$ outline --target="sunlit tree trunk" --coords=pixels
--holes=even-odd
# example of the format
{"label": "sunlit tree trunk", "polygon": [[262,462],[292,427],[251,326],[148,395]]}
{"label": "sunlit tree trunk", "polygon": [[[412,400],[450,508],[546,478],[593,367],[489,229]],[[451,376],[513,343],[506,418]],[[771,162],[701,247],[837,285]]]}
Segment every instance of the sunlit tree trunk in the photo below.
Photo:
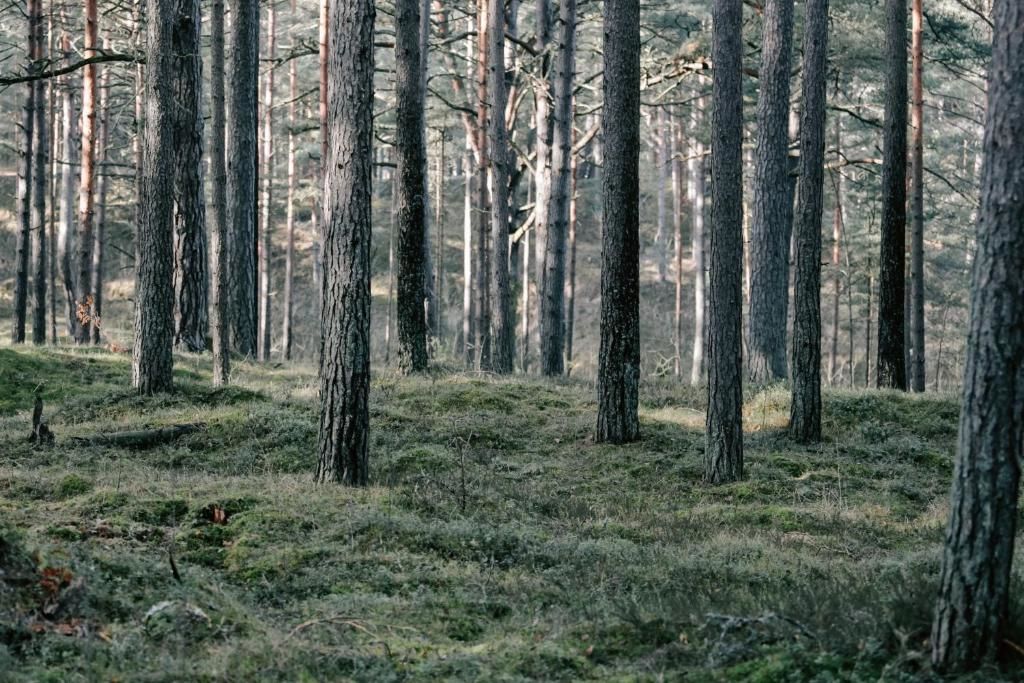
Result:
{"label": "sunlit tree trunk", "polygon": [[[260,283],[259,300],[259,356],[262,361],[269,361],[272,344],[272,331],[271,316],[273,232],[274,222],[272,205],[274,173],[274,69],[266,69],[263,100],[262,151],[260,179],[262,183],[262,194],[260,202],[261,216],[261,236],[258,242]],[[273,61],[276,56],[276,8],[272,3],[267,5],[267,36],[266,59]]]}
{"label": "sunlit tree trunk", "polygon": [[[101,71],[99,83],[99,104],[97,138],[97,192],[95,210],[95,222],[94,241],[92,253],[92,307],[90,313],[92,344],[100,344],[103,315],[105,252],[108,194],[110,171],[106,167],[108,157],[109,135],[109,79],[110,69],[103,67]],[[109,48],[109,42],[104,40],[104,50]]]}
{"label": "sunlit tree trunk", "polygon": [[[92,252],[94,239],[96,134],[97,64],[87,64],[82,71],[83,77],[81,123],[81,165],[78,212],[78,276],[76,280],[75,295],[81,322],[75,329],[75,341],[80,344],[88,343],[91,338],[91,325],[89,321],[90,303],[92,292],[91,279],[93,264]],[[84,0],[85,26],[83,49],[83,57],[87,59],[97,54],[98,40],[98,16],[96,0]]]}
{"label": "sunlit tree trunk", "polygon": [[911,252],[911,342],[913,350],[912,363],[912,389],[916,392],[924,392],[926,382],[925,372],[926,364],[925,343],[924,278],[924,212],[923,189],[923,15],[922,0],[912,0],[912,54],[913,70],[912,104],[911,207],[912,235]]}
{"label": "sunlit tree trunk", "polygon": [[211,11],[211,130],[210,170],[212,178],[211,211],[214,264],[212,273],[213,293],[211,326],[213,353],[213,385],[220,386],[227,384],[230,378],[230,311],[231,261],[230,252],[231,228],[227,213],[227,174],[225,152],[226,123],[225,118],[225,81],[224,77],[225,55],[224,0],[212,0]]}
{"label": "sunlit tree trunk", "polygon": [[[36,237],[33,268],[34,277],[33,288],[33,330],[32,341],[39,346],[46,343],[47,291],[49,253],[52,249],[52,239],[48,241],[47,228],[47,200],[50,156],[47,117],[47,93],[50,93],[51,109],[52,105],[53,80],[47,82],[39,81],[34,83],[35,95],[33,131],[32,198],[32,231]],[[35,60],[41,60],[44,56],[44,27],[42,17],[42,0],[32,0],[29,5],[30,31],[35,32]]]}

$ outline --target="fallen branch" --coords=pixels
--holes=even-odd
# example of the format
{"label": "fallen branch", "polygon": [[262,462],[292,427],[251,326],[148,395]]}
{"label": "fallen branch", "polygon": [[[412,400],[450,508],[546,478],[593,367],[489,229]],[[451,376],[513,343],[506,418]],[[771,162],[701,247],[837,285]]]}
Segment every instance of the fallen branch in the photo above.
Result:
{"label": "fallen branch", "polygon": [[206,426],[204,423],[191,423],[146,430],[130,431],[84,437],[74,437],[70,439],[75,445],[88,446],[103,446],[142,450],[175,440],[183,436],[204,430]]}

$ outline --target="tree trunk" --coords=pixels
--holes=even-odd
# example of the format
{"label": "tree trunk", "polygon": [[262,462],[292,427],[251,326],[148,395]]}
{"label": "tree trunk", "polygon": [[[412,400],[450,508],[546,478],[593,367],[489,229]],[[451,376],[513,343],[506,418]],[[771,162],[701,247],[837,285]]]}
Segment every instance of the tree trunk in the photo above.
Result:
{"label": "tree trunk", "polygon": [[604,67],[602,137],[605,146],[603,184],[600,348],[597,385],[598,395],[598,416],[596,438],[598,442],[622,443],[639,440],[638,393],[640,374],[639,308],[639,217],[640,19],[640,0],[606,0],[604,10]]}
{"label": "tree trunk", "polygon": [[[49,289],[50,333],[50,340],[55,346],[58,342],[57,329],[57,200],[58,177],[57,164],[59,147],[58,143],[61,138],[58,134],[58,127],[62,121],[57,117],[57,88],[61,83],[61,79],[51,79],[47,81],[50,137],[49,203],[48,228],[48,248],[47,264]],[[55,37],[54,26],[54,17],[51,10],[47,22],[47,58],[52,62],[54,58]]]}
{"label": "tree trunk", "polygon": [[[427,91],[430,27],[430,12],[431,0],[419,0],[419,23],[417,36],[419,52],[419,90],[423,104],[420,109],[421,120],[419,124],[422,131],[424,143],[423,166],[421,177],[423,182],[422,193],[423,212],[422,231],[422,249],[423,303],[425,322],[425,333],[427,340],[438,336],[439,313],[438,296],[434,281],[430,223],[431,217],[428,156],[425,151],[427,130],[425,98]],[[431,347],[428,342],[427,351],[429,355]]]}
{"label": "tree trunk", "polygon": [[912,387],[915,392],[924,392],[926,383],[925,370],[926,366],[924,302],[924,246],[923,165],[923,17],[922,0],[912,0],[912,59],[913,63],[912,112],[912,144],[911,209],[912,231],[911,258],[911,339],[913,351],[912,364]]}
{"label": "tree trunk", "polygon": [[202,104],[201,16],[199,0],[175,0],[175,23],[172,35],[175,63],[174,93],[177,104],[174,110],[175,194],[175,295],[177,312],[174,344],[190,352],[205,351],[208,328],[208,274],[206,228],[206,216],[203,169],[204,126]]}
{"label": "tree trunk", "polygon": [[231,235],[229,289],[232,294],[231,323],[235,350],[244,356],[256,358],[257,352],[258,317],[257,312],[257,264],[256,260],[257,226],[256,200],[258,151],[257,138],[259,35],[259,4],[248,0],[229,0],[228,4],[231,17],[231,44],[227,94],[227,110],[230,114],[227,133],[227,177],[228,217]]}
{"label": "tree trunk", "polygon": [[[50,155],[47,122],[46,91],[52,92],[53,84],[52,78],[49,82],[38,81],[33,84],[35,91],[33,134],[32,191],[32,231],[36,236],[36,247],[33,266],[34,277],[33,288],[33,343],[37,345],[45,344],[46,337],[48,258],[46,200],[48,191],[47,180]],[[30,30],[35,33],[35,60],[43,60],[43,43],[42,0],[32,0],[29,5]]]}
{"label": "tree trunk", "polygon": [[[91,340],[90,301],[93,291],[91,286],[94,219],[94,199],[96,143],[97,64],[88,64],[82,69],[83,77],[81,123],[81,165],[79,199],[78,277],[76,281],[75,298],[80,316],[80,324],[76,327],[75,339],[78,344],[86,344]],[[87,59],[96,55],[98,26],[97,0],[84,0],[85,28],[82,58]]]}
{"label": "tree trunk", "polygon": [[[546,265],[547,231],[549,224],[553,175],[552,162],[553,122],[552,118],[553,92],[551,77],[551,60],[550,48],[552,25],[552,10],[550,0],[536,0],[536,36],[533,47],[539,57],[534,92],[535,152],[534,171],[535,194],[534,203],[534,265],[535,295],[534,310],[531,314],[534,320],[534,341],[531,345],[541,353],[544,336],[550,332],[545,326],[542,301],[545,289]],[[528,280],[524,286],[529,286]]]}
{"label": "tree trunk", "polygon": [[337,0],[330,5],[329,80],[328,97],[331,132],[326,163],[324,245],[325,275],[319,379],[321,400],[316,481],[366,485],[368,477],[370,350],[370,276],[373,139],[374,7],[372,0]]}
{"label": "tree trunk", "polygon": [[[62,155],[60,217],[58,244],[60,267],[65,293],[68,335],[77,339],[81,325],[77,314],[76,297],[76,273],[73,266],[73,257],[76,240],[74,205],[75,179],[75,168],[78,163],[78,134],[74,95],[70,77],[63,77],[62,82],[64,89],[62,107]],[[70,65],[72,52],[70,37],[65,32],[62,36],[62,48],[64,63]]]}
{"label": "tree trunk", "polygon": [[477,242],[476,246],[477,258],[475,263],[476,367],[481,370],[489,370],[491,365],[491,312],[490,307],[491,253],[489,249],[490,235],[490,210],[488,190],[489,160],[488,139],[488,89],[487,82],[488,46],[487,15],[489,4],[500,0],[477,0],[477,50],[476,61],[478,102],[476,135],[477,139],[477,172],[476,189],[477,197],[476,226]]}
{"label": "tree trunk", "polygon": [[813,443],[821,440],[821,318],[820,289],[824,167],[828,10],[828,0],[807,0],[804,24],[802,97],[803,109],[800,131],[800,166],[796,220],[796,270],[793,338],[793,367],[790,436],[799,443]]}
{"label": "tree trunk", "polygon": [[437,237],[434,282],[434,291],[436,302],[433,310],[436,320],[432,330],[435,337],[439,343],[444,340],[446,329],[445,318],[446,312],[444,287],[446,274],[445,249],[445,202],[444,198],[446,165],[446,144],[447,131],[442,127],[440,138],[440,152],[437,164],[437,175],[434,208],[434,220]]}
{"label": "tree trunk", "polygon": [[554,107],[551,152],[551,171],[553,178],[546,236],[544,280],[541,297],[541,371],[544,375],[553,376],[564,374],[564,333],[565,305],[564,297],[566,246],[570,210],[573,115],[573,87],[575,64],[576,0],[561,0],[559,12],[558,52],[556,57],[553,89]]}
{"label": "tree trunk", "polygon": [[[297,88],[297,70],[296,59],[289,62],[288,144],[287,173],[286,241],[283,308],[282,321],[282,355],[285,360],[291,360],[292,352],[293,289],[295,215],[294,210],[296,186],[296,130],[297,122],[296,101],[298,93]],[[291,0],[291,14],[294,20],[296,16],[296,0]]]}
{"label": "tree trunk", "polygon": [[[839,315],[841,288],[841,240],[843,220],[842,197],[842,176],[840,168],[835,168],[831,173],[834,196],[832,243],[832,278],[833,282],[831,307],[832,313],[832,324],[830,334],[830,340],[828,370],[828,382],[831,387],[836,383],[838,370],[837,366],[838,358]],[[835,135],[837,155],[837,163],[842,161],[842,146],[840,120],[837,116],[835,123]]]}
{"label": "tree trunk", "polygon": [[[11,339],[14,344],[25,342],[29,280],[29,268],[32,249],[32,189],[34,156],[33,152],[36,97],[35,82],[28,82],[23,87],[24,96],[19,131],[16,206],[15,211],[17,222],[17,242],[15,259],[14,304],[14,316]],[[28,70],[32,74],[36,69],[36,45],[35,16],[39,13],[34,6],[41,0],[28,0],[27,8],[28,22],[28,48],[27,52]]]}
{"label": "tree trunk", "polygon": [[475,344],[475,318],[473,290],[473,246],[472,242],[473,226],[473,212],[472,205],[473,187],[472,156],[469,150],[469,142],[467,139],[467,149],[463,165],[465,186],[464,191],[463,257],[463,310],[462,331],[465,360],[467,366],[472,366]]}
{"label": "tree trunk", "polygon": [[753,212],[750,248],[750,303],[748,353],[748,375],[752,382],[761,383],[784,379],[787,375],[786,355],[787,304],[789,292],[789,254],[793,214],[792,195],[783,189],[790,186],[787,152],[789,140],[788,128],[793,21],[793,0],[767,0],[764,7],[764,25],[757,111],[757,136]]}
{"label": "tree trunk", "polygon": [[671,182],[673,202],[674,268],[674,306],[673,329],[674,362],[673,373],[677,379],[682,377],[683,326],[683,265],[682,220],[684,183],[683,178],[684,168],[680,156],[682,145],[682,127],[675,124],[676,118],[674,111],[670,119],[670,136]]}
{"label": "tree trunk", "polygon": [[[259,302],[259,356],[262,361],[269,361],[272,347],[271,302],[272,287],[273,217],[272,194],[273,190],[274,158],[273,114],[274,110],[274,68],[266,70],[263,100],[262,147],[261,170],[259,177],[262,183],[262,196],[260,201],[261,217],[261,236],[258,242],[260,283]],[[267,5],[267,36],[266,59],[273,61],[276,56],[276,11],[273,3]]]}
{"label": "tree trunk", "polygon": [[881,242],[880,258],[877,384],[879,388],[889,387],[906,390],[906,378],[904,332],[906,194],[907,123],[906,0],[885,0],[886,36],[885,115],[883,143]]}
{"label": "tree trunk", "polygon": [[232,232],[227,211],[227,175],[225,149],[226,124],[225,117],[225,81],[224,77],[225,55],[224,0],[213,0],[211,7],[211,107],[212,121],[210,160],[210,171],[212,178],[211,211],[214,262],[212,272],[213,291],[211,328],[213,352],[213,386],[225,386],[230,380],[230,368],[229,339],[232,315],[230,307],[231,265],[230,244]]}
{"label": "tree trunk", "polygon": [[655,238],[655,254],[659,283],[664,283],[667,279],[667,224],[666,189],[670,175],[670,165],[672,161],[669,138],[669,123],[666,109],[663,105],[657,111],[655,144],[657,152],[656,157],[656,164],[658,176],[658,184],[656,190],[657,220],[657,226]]}
{"label": "tree trunk", "polygon": [[874,283],[874,275],[872,271],[871,259],[869,257],[867,266],[868,272],[867,313],[865,333],[866,337],[865,342],[865,387],[870,387],[871,360],[872,350],[871,346],[872,332],[872,322],[873,314],[872,310]]}
{"label": "tree trunk", "polygon": [[[577,257],[577,197],[578,155],[573,152],[571,163],[568,250],[569,254],[568,277],[566,282],[565,309],[566,318],[565,327],[565,364],[566,376],[570,374],[573,366],[574,356],[573,342],[574,338],[575,322],[576,281]],[[575,139],[572,146],[575,147]]]}
{"label": "tree trunk", "polygon": [[[491,222],[491,262],[490,305],[492,329],[492,343],[490,369],[499,374],[509,374],[514,370],[515,340],[509,269],[509,153],[505,115],[507,100],[505,72],[505,30],[504,3],[497,0],[489,0],[488,5],[488,88],[490,111],[489,125]],[[561,335],[561,316],[556,327]],[[564,279],[558,283],[560,290]]]}
{"label": "tree trunk", "polygon": [[398,0],[395,6],[396,119],[395,148],[397,156],[396,184],[397,256],[397,308],[398,360],[400,369],[407,373],[424,371],[427,367],[427,322],[425,318],[425,282],[428,276],[425,266],[424,254],[429,252],[429,245],[425,245],[426,205],[424,199],[426,154],[425,150],[424,103],[420,65],[420,16],[423,0]]}
{"label": "tree trunk", "polygon": [[932,661],[940,670],[961,671],[992,662],[1003,647],[1009,608],[1011,571],[1018,514],[1021,445],[1024,441],[1024,308],[1020,294],[1024,289],[1024,172],[1019,161],[1024,153],[1024,52],[1024,6],[1011,0],[996,0],[993,11],[994,35],[984,142],[985,158],[981,183],[981,203],[977,225],[977,249],[973,267],[969,331],[956,464],[954,469],[950,518],[948,523],[932,637]]}
{"label": "tree trunk", "polygon": [[[89,315],[92,339],[92,343],[97,345],[101,343],[101,333],[103,309],[106,230],[107,217],[106,213],[110,171],[105,168],[107,163],[109,139],[109,69],[102,66],[99,84],[99,105],[97,135],[97,189],[96,196],[94,242],[92,252],[92,273],[91,277],[92,295],[92,307]],[[104,41],[104,49],[109,49],[109,41]]]}
{"label": "tree trunk", "polygon": [[171,390],[173,361],[173,219],[175,163],[174,138],[177,101],[174,87],[177,65],[174,38],[177,4],[174,0],[147,0],[146,128],[144,137],[138,233],[138,259],[136,277],[136,307],[133,358],[133,386],[141,394],[146,395]]}
{"label": "tree trunk", "polygon": [[702,114],[705,99],[701,97],[695,103],[690,115],[691,135],[691,145],[688,163],[688,189],[691,211],[691,245],[694,276],[694,327],[690,383],[696,387],[705,377],[704,354],[706,336],[705,311],[706,313],[705,286],[706,269],[705,261],[704,210],[705,186],[705,147],[701,140]]}
{"label": "tree trunk", "polygon": [[706,425],[705,461],[705,481],[714,484],[740,479],[743,475],[742,389],[743,370],[741,341],[742,329],[742,192],[742,0],[715,0],[713,6],[712,60],[716,67],[713,79],[711,141],[712,185],[712,229],[710,243],[710,297],[708,309],[708,373],[709,395]]}

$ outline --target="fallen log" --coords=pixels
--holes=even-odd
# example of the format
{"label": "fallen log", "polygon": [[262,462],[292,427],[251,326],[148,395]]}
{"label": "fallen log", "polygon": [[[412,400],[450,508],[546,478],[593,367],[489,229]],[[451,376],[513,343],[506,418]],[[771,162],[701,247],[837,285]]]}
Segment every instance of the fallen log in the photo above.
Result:
{"label": "fallen log", "polygon": [[190,423],[188,424],[172,425],[154,429],[119,432],[83,437],[72,437],[68,440],[79,446],[103,446],[142,450],[173,441],[183,436],[204,430],[206,427],[205,423]]}

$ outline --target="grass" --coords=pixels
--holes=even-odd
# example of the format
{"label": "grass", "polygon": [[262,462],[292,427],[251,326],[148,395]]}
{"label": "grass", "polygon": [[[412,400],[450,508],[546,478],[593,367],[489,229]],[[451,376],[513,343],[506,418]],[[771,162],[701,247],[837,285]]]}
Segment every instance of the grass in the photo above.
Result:
{"label": "grass", "polygon": [[[643,442],[625,447],[595,445],[590,438],[595,411],[592,387],[580,381],[501,380],[440,370],[414,379],[379,373],[373,381],[371,486],[362,490],[312,484],[316,431],[315,377],[309,367],[238,364],[236,385],[213,391],[206,360],[179,356],[175,394],[142,400],[129,392],[130,359],[100,351],[0,349],[0,572],[0,679],[18,681],[336,680],[899,681],[936,680],[927,663],[926,646],[956,433],[957,401],[948,396],[836,391],[825,396],[825,442],[814,449],[795,446],[783,433],[789,396],[779,387],[752,394],[746,407],[747,479],[713,489],[700,483],[704,393],[659,378],[645,384],[641,401]],[[68,437],[195,420],[207,423],[206,431],[142,452],[68,445]],[[38,386],[58,441],[54,448],[36,449],[26,442],[32,397]],[[1005,672],[985,671],[969,681],[1018,680],[1020,663],[1008,660]]]}

